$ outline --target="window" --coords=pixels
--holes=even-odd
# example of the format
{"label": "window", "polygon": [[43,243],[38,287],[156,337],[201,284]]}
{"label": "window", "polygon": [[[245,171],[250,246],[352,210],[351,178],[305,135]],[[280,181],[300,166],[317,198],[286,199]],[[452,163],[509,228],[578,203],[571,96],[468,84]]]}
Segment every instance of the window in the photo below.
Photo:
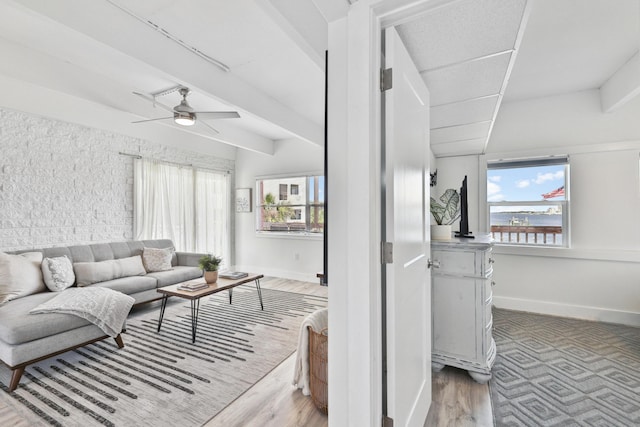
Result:
{"label": "window", "polygon": [[223,258],[223,263],[230,263],[230,240],[229,236],[230,202],[229,176],[227,173],[180,166],[142,159],[136,159],[134,163],[134,231],[136,240],[170,238],[178,251],[213,253]]}
{"label": "window", "polygon": [[487,169],[487,200],[490,231],[496,243],[524,245],[568,247],[569,197],[568,189],[569,177],[568,157],[550,157],[552,158],[512,161],[489,162]]}
{"label": "window", "polygon": [[286,201],[288,197],[288,185],[286,184],[279,184],[279,200],[282,201]]}
{"label": "window", "polygon": [[[312,175],[314,176],[301,176],[256,180],[256,222],[256,231],[262,233],[284,232],[304,235],[309,234],[321,234],[324,230],[324,176]],[[275,194],[279,194],[277,200]],[[283,199],[283,188],[285,197]],[[288,189],[292,190],[287,194]]]}

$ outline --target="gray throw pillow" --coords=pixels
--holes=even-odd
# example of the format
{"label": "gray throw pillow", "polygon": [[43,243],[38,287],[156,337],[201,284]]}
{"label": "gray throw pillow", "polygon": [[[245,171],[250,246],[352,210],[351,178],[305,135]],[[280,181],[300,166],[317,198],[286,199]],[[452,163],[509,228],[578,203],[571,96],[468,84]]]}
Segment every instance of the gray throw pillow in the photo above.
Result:
{"label": "gray throw pillow", "polygon": [[42,275],[40,267],[43,257],[42,253],[38,252],[28,252],[17,255],[2,253],[0,251],[0,304],[18,298],[45,291],[46,288],[42,279]]}
{"label": "gray throw pillow", "polygon": [[173,255],[174,249],[170,248],[160,249],[156,248],[144,247],[142,257],[144,265],[147,272],[156,272],[170,270],[173,268],[171,263]]}
{"label": "gray throw pillow", "polygon": [[73,264],[78,287],[90,285],[92,284],[124,277],[142,275],[146,274],[140,255],[136,255],[131,257],[97,262],[78,262]]}
{"label": "gray throw pillow", "polygon": [[49,290],[56,292],[61,291],[70,287],[75,283],[75,276],[72,264],[70,260],[67,256],[61,256],[59,257],[45,258],[42,263],[42,273],[45,284]]}

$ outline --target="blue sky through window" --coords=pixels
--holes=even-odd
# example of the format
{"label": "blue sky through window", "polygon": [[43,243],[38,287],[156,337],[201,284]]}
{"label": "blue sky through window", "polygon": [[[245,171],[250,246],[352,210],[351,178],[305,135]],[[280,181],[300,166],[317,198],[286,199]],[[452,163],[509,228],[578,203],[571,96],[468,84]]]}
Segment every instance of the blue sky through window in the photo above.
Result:
{"label": "blue sky through window", "polygon": [[[550,166],[527,167],[506,169],[489,169],[487,172],[487,200],[490,202],[499,202],[506,201],[510,202],[527,201],[541,201],[545,199],[541,195],[554,191],[565,185],[565,165],[552,165]],[[565,200],[565,196],[546,199],[550,201],[560,201]]]}

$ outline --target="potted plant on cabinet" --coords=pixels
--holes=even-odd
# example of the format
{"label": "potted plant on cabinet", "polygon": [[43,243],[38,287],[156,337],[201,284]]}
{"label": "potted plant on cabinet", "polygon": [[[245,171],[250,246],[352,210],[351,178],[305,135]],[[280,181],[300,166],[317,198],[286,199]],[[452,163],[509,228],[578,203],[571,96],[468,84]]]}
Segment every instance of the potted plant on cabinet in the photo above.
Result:
{"label": "potted plant on cabinet", "polygon": [[206,283],[210,284],[216,282],[218,278],[218,270],[219,266],[223,259],[212,254],[208,254],[203,256],[199,260],[199,266],[204,272],[204,276]]}
{"label": "potted plant on cabinet", "polygon": [[439,197],[440,202],[430,196],[430,211],[437,225],[431,225],[431,240],[450,240],[452,235],[451,224],[457,220],[460,216],[460,210],[459,205],[460,201],[460,197],[458,193],[455,189],[448,189]]}

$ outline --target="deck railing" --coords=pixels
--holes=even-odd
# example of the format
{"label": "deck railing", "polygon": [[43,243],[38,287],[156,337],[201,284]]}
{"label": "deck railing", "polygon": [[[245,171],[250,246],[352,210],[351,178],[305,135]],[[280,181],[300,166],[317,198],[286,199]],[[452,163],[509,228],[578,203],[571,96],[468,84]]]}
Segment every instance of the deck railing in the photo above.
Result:
{"label": "deck railing", "polygon": [[492,237],[496,242],[509,243],[550,244],[556,245],[560,243],[557,238],[557,235],[562,236],[562,226],[540,226],[518,225],[491,225],[491,231]]}

